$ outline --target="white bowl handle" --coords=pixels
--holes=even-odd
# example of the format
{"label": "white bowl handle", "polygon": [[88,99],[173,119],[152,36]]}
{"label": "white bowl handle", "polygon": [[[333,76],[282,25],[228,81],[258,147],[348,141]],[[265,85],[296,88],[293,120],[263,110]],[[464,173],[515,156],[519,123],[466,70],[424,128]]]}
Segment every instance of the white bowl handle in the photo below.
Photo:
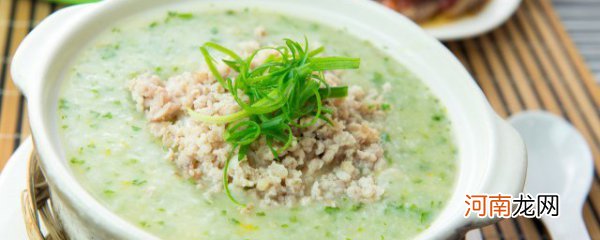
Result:
{"label": "white bowl handle", "polygon": [[[487,180],[483,186],[484,193],[489,194],[511,194],[513,198],[518,196],[523,190],[526,178],[527,170],[527,156],[525,144],[516,130],[507,122],[499,117],[496,117],[497,143],[494,161],[488,170]],[[499,220],[499,218],[478,218],[475,213],[470,216],[470,226],[482,226],[491,224]]]}
{"label": "white bowl handle", "polygon": [[17,49],[12,61],[11,68],[11,72],[14,82],[19,89],[27,96],[30,90],[36,83],[36,79],[39,80],[43,79],[44,67],[40,63],[44,62],[44,58],[49,57],[50,53],[51,45],[56,43],[58,38],[62,35],[61,28],[66,28],[70,20],[74,20],[74,16],[78,15],[88,4],[64,8],[52,14],[46,18],[26,36]]}

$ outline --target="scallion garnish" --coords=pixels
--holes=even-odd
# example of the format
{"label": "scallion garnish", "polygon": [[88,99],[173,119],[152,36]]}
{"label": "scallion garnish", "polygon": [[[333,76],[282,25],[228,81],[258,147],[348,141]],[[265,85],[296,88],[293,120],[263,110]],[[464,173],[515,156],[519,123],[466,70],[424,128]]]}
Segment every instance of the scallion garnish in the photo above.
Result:
{"label": "scallion garnish", "polygon": [[[331,123],[327,115],[333,111],[324,106],[323,101],[328,98],[341,98],[347,96],[348,91],[347,86],[334,87],[325,82],[324,71],[344,69],[357,69],[360,64],[360,59],[345,57],[318,57],[324,50],[323,46],[310,51],[307,39],[304,45],[290,39],[284,39],[285,46],[259,48],[247,57],[243,58],[230,49],[212,42],[207,42],[200,48],[209,70],[219,83],[231,93],[241,110],[233,114],[222,116],[210,116],[188,109],[188,113],[195,120],[215,124],[227,124],[224,139],[233,146],[232,151],[225,163],[223,173],[224,190],[231,201],[242,206],[231,194],[228,185],[229,178],[227,173],[230,161],[234,153],[238,149],[238,161],[243,161],[251,144],[264,136],[267,145],[276,159],[284,151],[290,146],[294,138],[291,127],[302,128],[315,124],[318,119]],[[221,60],[237,73],[235,78],[222,76],[217,69],[215,60],[210,54],[209,50],[219,52],[229,58]],[[252,67],[251,63],[258,53],[266,50],[274,50],[279,53],[272,55],[260,65]],[[299,119],[313,117],[310,122],[301,124]],[[247,100],[242,100],[237,91],[247,96]]]}

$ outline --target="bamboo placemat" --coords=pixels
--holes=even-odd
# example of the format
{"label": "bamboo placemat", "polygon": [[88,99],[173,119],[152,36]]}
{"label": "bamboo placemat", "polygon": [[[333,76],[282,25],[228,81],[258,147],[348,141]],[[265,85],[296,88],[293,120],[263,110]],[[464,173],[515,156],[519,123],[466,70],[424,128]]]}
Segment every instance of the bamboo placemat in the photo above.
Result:
{"label": "bamboo placemat", "polygon": [[[591,146],[596,164],[596,172],[590,195],[585,204],[583,215],[591,236],[600,237],[600,185],[597,173],[600,167],[600,91],[583,59],[563,27],[549,0],[525,0],[514,17],[496,31],[474,39],[445,43],[473,75],[495,109],[503,117],[528,109],[544,109],[563,116],[578,128]],[[0,170],[12,153],[29,134],[25,101],[16,88],[10,76],[10,60],[20,42],[29,31],[46,16],[60,7],[37,0],[0,0],[0,91]],[[494,225],[482,228],[482,238],[487,239],[548,239],[549,237],[540,221],[523,218],[503,220]]]}
{"label": "bamboo placemat", "polygon": [[[600,168],[600,111],[600,89],[596,84],[591,73],[562,25],[549,0],[525,0],[514,17],[501,27],[490,33],[477,38],[458,42],[450,42],[446,44],[469,70],[485,93],[495,110],[503,117],[528,109],[543,109],[565,117],[581,132],[591,147],[595,161],[596,171],[590,194],[584,206],[583,215],[590,234],[593,238],[600,238],[599,216],[600,204],[600,189],[597,172]],[[482,234],[485,239],[546,239],[550,238],[540,221],[522,218],[508,219],[482,229]]]}
{"label": "bamboo placemat", "polygon": [[596,78],[596,82],[600,84],[600,13],[600,0],[552,0],[555,8],[569,34],[577,46]]}

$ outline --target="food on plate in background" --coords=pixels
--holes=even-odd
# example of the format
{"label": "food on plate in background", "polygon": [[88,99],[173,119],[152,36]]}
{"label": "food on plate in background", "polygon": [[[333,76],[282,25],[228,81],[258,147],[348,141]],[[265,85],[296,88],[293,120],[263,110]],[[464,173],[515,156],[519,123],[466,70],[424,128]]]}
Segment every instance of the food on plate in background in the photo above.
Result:
{"label": "food on plate in background", "polygon": [[381,2],[385,5],[401,13],[414,21],[421,23],[427,22],[437,18],[450,19],[454,19],[471,14],[482,8],[489,0],[382,0]]}

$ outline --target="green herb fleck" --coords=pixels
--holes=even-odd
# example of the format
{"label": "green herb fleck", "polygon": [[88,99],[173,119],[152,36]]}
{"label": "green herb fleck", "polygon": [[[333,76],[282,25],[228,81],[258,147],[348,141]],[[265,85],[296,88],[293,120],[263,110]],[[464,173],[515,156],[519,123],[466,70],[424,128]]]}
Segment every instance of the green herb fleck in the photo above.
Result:
{"label": "green herb fleck", "polygon": [[287,224],[282,224],[281,227],[283,228],[287,228],[290,226]]}
{"label": "green herb fleck", "polygon": [[391,142],[391,136],[387,133],[383,132],[380,137],[381,137],[381,139],[385,142]]}
{"label": "green herb fleck", "polygon": [[423,212],[421,212],[420,217],[420,221],[422,224],[428,222],[431,216],[431,213],[427,211]]}
{"label": "green herb fleck", "polygon": [[145,228],[150,227],[150,224],[148,222],[144,221],[140,221],[139,224],[141,226]]}
{"label": "green herb fleck", "polygon": [[382,85],[384,82],[384,78],[383,74],[379,72],[375,72],[373,75],[372,80],[375,84]]}
{"label": "green herb fleck", "polygon": [[390,156],[389,152],[384,150],[384,157],[386,161],[388,164],[392,164],[393,163],[393,159],[392,156]]}
{"label": "green herb fleck", "polygon": [[132,182],[133,185],[139,186],[144,184],[148,181],[144,180],[134,179]]}
{"label": "green herb fleck", "polygon": [[99,118],[101,115],[99,112],[92,110],[91,109],[90,114],[91,114],[93,118]]}
{"label": "green herb fleck", "polygon": [[101,53],[101,58],[104,60],[108,59],[113,58],[116,56],[117,52],[120,48],[120,44],[116,43],[118,44],[115,44],[107,45],[103,47],[103,51]]}
{"label": "green herb fleck", "polygon": [[74,165],[81,165],[85,163],[85,161],[80,159],[78,159],[74,157],[73,156],[70,160],[70,163]]}
{"label": "green herb fleck", "polygon": [[432,116],[432,120],[438,122],[444,119],[444,116],[441,114],[436,114]]}
{"label": "green herb fleck", "polygon": [[339,212],[340,210],[340,208],[336,207],[334,207],[326,206],[324,209],[325,212],[329,214],[333,214]]}
{"label": "green herb fleck", "polygon": [[230,218],[230,222],[238,225],[240,224],[240,221],[234,218]]}
{"label": "green herb fleck", "polygon": [[69,109],[69,102],[66,100],[62,98],[60,100],[59,98],[59,103],[58,105],[59,109],[64,110]]}
{"label": "green herb fleck", "polygon": [[387,103],[383,103],[382,105],[381,103],[381,110],[386,111],[387,111],[391,109],[391,105]]}
{"label": "green herb fleck", "polygon": [[361,210],[364,206],[364,204],[363,203],[360,203],[356,204],[351,207],[351,211],[355,211],[354,212]]}
{"label": "green herb fleck", "polygon": [[108,196],[110,196],[114,195],[115,192],[113,190],[107,189],[103,191],[104,194]]}
{"label": "green herb fleck", "polygon": [[256,215],[259,216],[266,216],[265,212],[256,212]]}
{"label": "green herb fleck", "polygon": [[417,205],[413,204],[411,204],[409,208],[409,210],[414,212],[415,211],[419,211],[419,207],[418,209]]}
{"label": "green herb fleck", "polygon": [[174,18],[180,18],[178,19],[188,20],[193,18],[193,14],[191,13],[184,13],[172,11],[170,11],[167,13],[167,17],[166,21],[168,21]]}
{"label": "green herb fleck", "polygon": [[133,125],[132,124],[131,129],[136,132],[141,130],[141,128],[137,126]]}
{"label": "green herb fleck", "polygon": [[126,163],[127,165],[131,165],[136,164],[140,161],[139,160],[135,158],[132,158],[126,161]]}
{"label": "green herb fleck", "polygon": [[108,112],[104,114],[103,113],[102,117],[108,119],[112,119],[113,117],[112,113]]}

